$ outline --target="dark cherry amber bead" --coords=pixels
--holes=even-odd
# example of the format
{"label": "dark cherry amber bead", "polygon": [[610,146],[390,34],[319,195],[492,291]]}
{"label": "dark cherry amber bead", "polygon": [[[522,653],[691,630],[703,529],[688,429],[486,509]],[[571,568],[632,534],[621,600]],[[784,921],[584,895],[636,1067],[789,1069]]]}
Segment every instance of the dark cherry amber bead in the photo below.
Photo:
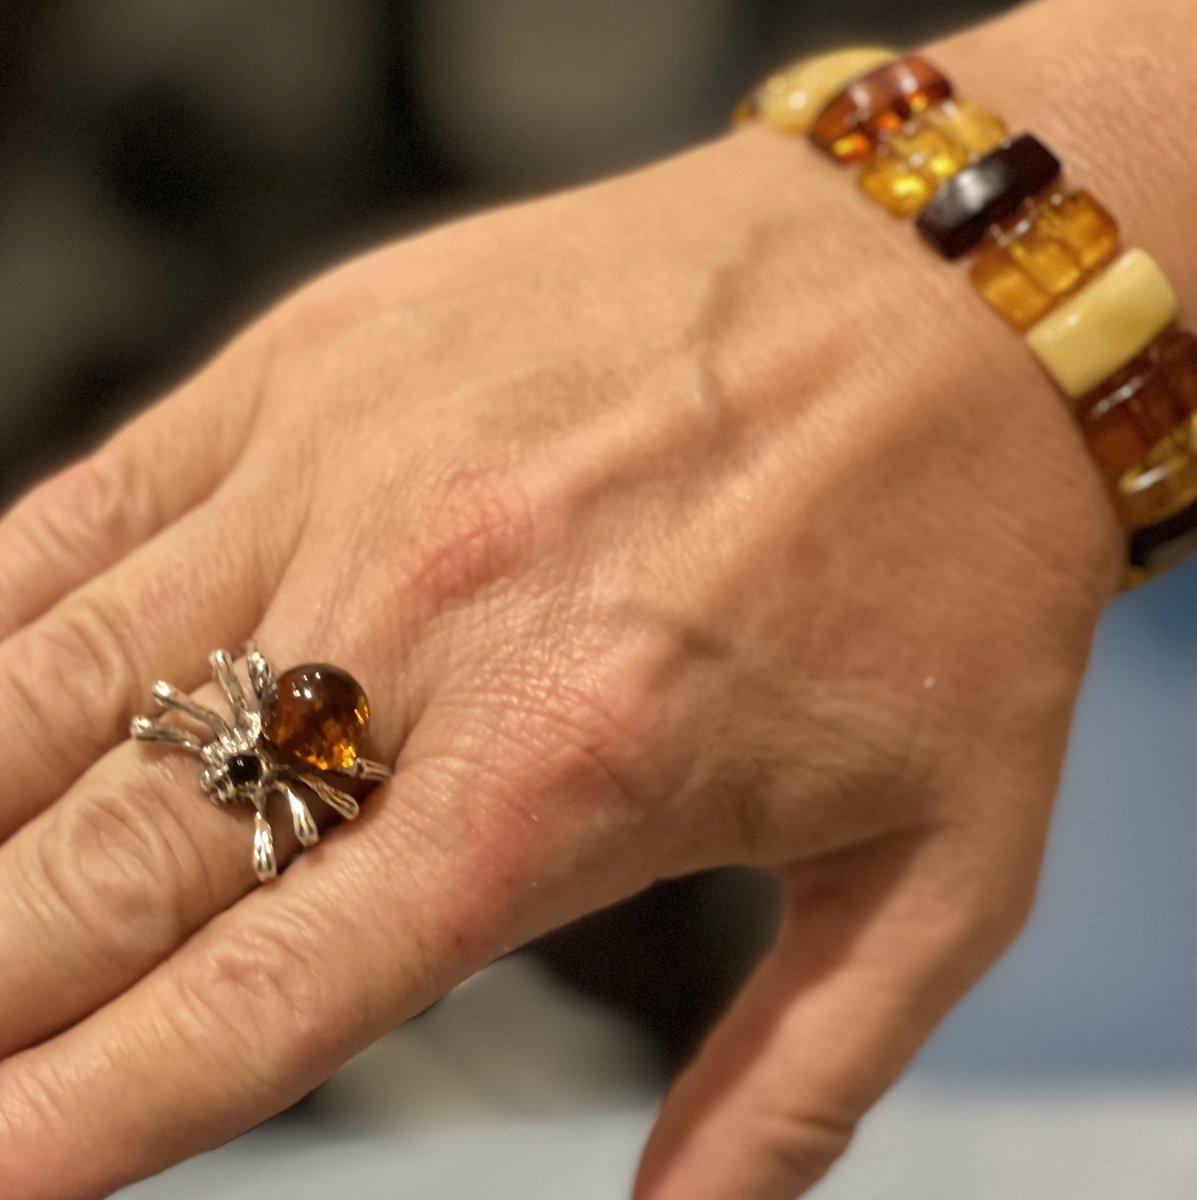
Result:
{"label": "dark cherry amber bead", "polygon": [[1197,337],[1187,331],[1172,329],[1160,337],[1142,354],[1112,378],[1077,402],[1077,414],[1093,455],[1111,478],[1116,480],[1151,453],[1158,444],[1197,417]]}
{"label": "dark cherry amber bead", "polygon": [[917,227],[925,239],[946,258],[956,259],[979,244],[991,226],[1013,216],[1027,200],[1050,186],[1060,175],[1062,167],[1059,159],[1033,135],[1025,134],[1004,144],[946,182],[919,217]]}
{"label": "dark cherry amber bead", "polygon": [[1142,582],[1169,570],[1197,551],[1197,501],[1161,522],[1134,532],[1130,538],[1128,558],[1131,584]]}
{"label": "dark cherry amber bead", "polygon": [[815,145],[840,162],[853,163],[862,161],[873,152],[883,134],[897,132],[912,117],[952,97],[952,85],[935,67],[919,56],[911,55],[881,67],[851,84],[829,102],[812,126],[810,136]]}
{"label": "dark cherry amber bead", "polygon": [[320,769],[350,770],[359,759],[370,714],[365,692],[353,677],[339,668],[325,664],[305,664],[288,670],[277,679],[273,699],[263,712],[263,733],[283,756],[308,763]]}

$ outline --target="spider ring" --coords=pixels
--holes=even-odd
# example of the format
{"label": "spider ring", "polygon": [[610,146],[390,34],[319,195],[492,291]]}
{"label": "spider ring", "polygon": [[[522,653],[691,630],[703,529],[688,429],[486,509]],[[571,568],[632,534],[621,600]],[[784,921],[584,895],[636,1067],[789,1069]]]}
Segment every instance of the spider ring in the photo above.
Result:
{"label": "spider ring", "polygon": [[[152,691],[161,708],[157,717],[135,716],[131,722],[130,735],[138,741],[165,743],[197,755],[204,764],[199,786],[213,803],[224,806],[243,804],[254,809],[253,868],[260,883],[277,877],[278,865],[266,803],[274,792],[286,799],[297,840],[304,849],[319,841],[319,830],[309,808],[309,800],[318,800],[348,821],[359,815],[359,801],[343,787],[349,781],[381,782],[392,775],[390,768],[361,756],[360,750],[369,721],[369,704],[362,688],[347,672],[329,664],[310,663],[295,667],[276,677],[270,662],[250,643],[244,656],[253,700],[248,697],[228,652],[218,649],[209,654],[209,664],[231,710],[231,720],[190,698],[164,680],[154,684]],[[206,727],[210,737],[205,739],[186,727],[160,719],[166,711],[175,711]]]}

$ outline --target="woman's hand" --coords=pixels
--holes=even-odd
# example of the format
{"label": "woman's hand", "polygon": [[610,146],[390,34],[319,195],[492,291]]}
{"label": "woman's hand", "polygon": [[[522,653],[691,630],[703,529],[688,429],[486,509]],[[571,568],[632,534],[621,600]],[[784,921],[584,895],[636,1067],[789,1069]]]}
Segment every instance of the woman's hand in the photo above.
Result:
{"label": "woman's hand", "polygon": [[[299,1098],[362,1047],[507,949],[661,878],[735,861],[783,873],[789,915],[774,952],[668,1101],[638,1183],[642,1200],[788,1198],[815,1180],[946,1010],[999,954],[1028,914],[1073,705],[1095,621],[1119,579],[1122,546],[1108,501],[1067,414],[1026,356],[952,274],[801,147],[753,130],[627,178],[465,222],[350,263],[281,306],[195,379],[83,463],[36,490],[0,524],[0,1014],[0,1195],[29,1200],[89,1199],[228,1138]],[[280,666],[319,657],[360,677],[374,701],[374,756],[395,761],[398,775],[271,886],[254,888],[247,821],[202,802],[192,758],[122,740],[156,676],[207,694],[205,652],[253,637]]]}

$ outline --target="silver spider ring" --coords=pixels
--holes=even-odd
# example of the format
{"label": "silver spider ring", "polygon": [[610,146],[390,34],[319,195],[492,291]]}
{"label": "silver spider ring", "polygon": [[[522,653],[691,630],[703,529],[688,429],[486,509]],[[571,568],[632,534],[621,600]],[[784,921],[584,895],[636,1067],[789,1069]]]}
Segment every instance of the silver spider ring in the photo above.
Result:
{"label": "silver spider ring", "polygon": [[[254,809],[253,867],[260,883],[275,878],[279,870],[266,803],[273,792],[286,798],[297,840],[304,849],[319,841],[319,830],[309,808],[309,799],[317,799],[348,821],[359,814],[358,800],[331,780],[380,782],[392,776],[390,768],[361,756],[370,714],[366,694],[354,678],[338,667],[319,663],[302,664],[277,677],[265,656],[250,644],[244,657],[254,700],[250,702],[228,651],[217,649],[208,656],[212,672],[230,707],[232,719],[196,702],[165,681],[154,683],[152,691],[160,706],[159,717],[136,716],[129,731],[135,740],[170,744],[196,754],[204,764],[199,786],[215,805],[246,804]],[[208,741],[185,727],[159,719],[166,711],[177,711],[206,727],[212,737]]]}

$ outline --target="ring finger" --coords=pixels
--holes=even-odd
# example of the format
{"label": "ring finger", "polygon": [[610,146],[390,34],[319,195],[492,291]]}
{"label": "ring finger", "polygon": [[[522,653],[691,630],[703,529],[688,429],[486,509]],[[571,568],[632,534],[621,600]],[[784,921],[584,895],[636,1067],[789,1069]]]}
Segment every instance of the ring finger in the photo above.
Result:
{"label": "ring finger", "polygon": [[[77,1020],[128,988],[220,911],[228,908],[255,885],[255,827],[243,812],[222,810],[207,802],[197,786],[198,763],[171,749],[124,743],[89,769],[67,793],[0,847],[0,958],[7,965],[0,986],[0,1009],[6,1016],[0,1031],[0,1058],[34,1043]],[[282,865],[292,856],[311,816],[327,826],[331,812],[296,795],[287,804],[273,803],[274,854]],[[210,685],[195,694],[195,702],[220,711],[220,691]],[[397,747],[385,733],[374,741],[392,753]],[[274,632],[272,645],[288,645],[293,640]]]}

